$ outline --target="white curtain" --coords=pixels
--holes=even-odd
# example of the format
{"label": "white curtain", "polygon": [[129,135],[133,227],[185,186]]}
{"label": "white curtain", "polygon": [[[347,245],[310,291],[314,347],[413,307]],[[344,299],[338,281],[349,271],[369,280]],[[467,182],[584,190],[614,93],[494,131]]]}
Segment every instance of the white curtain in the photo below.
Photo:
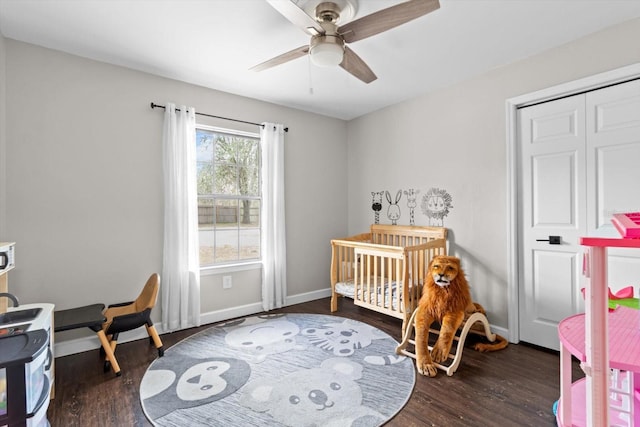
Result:
{"label": "white curtain", "polygon": [[162,312],[162,325],[165,332],[200,325],[200,287],[196,171],[195,146],[195,111],[192,107],[180,106],[177,109],[175,104],[167,103],[165,109],[163,137],[164,207],[164,233],[163,264],[161,280]]}
{"label": "white curtain", "polygon": [[263,123],[260,134],[262,159],[262,214],[261,218],[262,238],[261,246],[262,250],[262,299],[263,309],[267,311],[284,306],[286,296],[286,253],[284,179],[284,130],[282,124]]}

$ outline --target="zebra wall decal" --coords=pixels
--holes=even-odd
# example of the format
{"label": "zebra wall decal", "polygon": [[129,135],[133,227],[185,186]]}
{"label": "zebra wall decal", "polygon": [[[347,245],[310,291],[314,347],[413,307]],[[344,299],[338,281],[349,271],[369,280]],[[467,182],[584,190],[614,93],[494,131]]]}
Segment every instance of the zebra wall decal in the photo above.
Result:
{"label": "zebra wall decal", "polygon": [[372,205],[371,207],[374,212],[374,222],[375,224],[379,224],[380,216],[380,212],[382,209],[382,199],[384,192],[385,191],[380,191],[378,192],[371,192],[372,198]]}

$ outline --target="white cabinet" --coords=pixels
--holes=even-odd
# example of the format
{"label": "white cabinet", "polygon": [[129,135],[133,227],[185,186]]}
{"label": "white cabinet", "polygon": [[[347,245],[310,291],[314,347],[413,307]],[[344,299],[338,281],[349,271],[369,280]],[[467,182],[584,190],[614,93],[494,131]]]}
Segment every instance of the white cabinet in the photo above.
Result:
{"label": "white cabinet", "polygon": [[[24,427],[44,427],[49,426],[46,415],[54,379],[53,370],[52,331],[52,315],[54,306],[50,304],[32,304],[10,308],[4,322],[0,327],[0,388],[0,426]],[[34,318],[23,318],[20,314],[38,312]]]}
{"label": "white cabinet", "polygon": [[[15,242],[0,242],[0,293],[8,292],[8,272],[15,267]],[[6,312],[8,306],[6,298],[0,298],[0,313]]]}

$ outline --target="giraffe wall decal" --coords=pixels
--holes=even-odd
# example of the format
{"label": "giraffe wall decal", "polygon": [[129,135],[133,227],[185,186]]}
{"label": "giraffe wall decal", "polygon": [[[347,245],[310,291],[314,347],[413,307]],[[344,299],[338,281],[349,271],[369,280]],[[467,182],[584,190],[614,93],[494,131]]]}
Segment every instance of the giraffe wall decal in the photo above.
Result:
{"label": "giraffe wall decal", "polygon": [[415,225],[415,209],[417,206],[417,196],[421,191],[418,189],[409,189],[404,191],[404,193],[407,197],[407,206],[409,209],[410,221],[410,225]]}

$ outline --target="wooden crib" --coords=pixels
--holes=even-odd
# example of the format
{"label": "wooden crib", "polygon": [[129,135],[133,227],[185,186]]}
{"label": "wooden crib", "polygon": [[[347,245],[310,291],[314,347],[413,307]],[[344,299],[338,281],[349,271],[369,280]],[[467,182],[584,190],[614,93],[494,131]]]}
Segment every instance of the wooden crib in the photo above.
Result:
{"label": "wooden crib", "polygon": [[353,299],[355,304],[378,312],[402,319],[402,334],[406,330],[409,320],[421,297],[421,289],[428,266],[432,258],[437,255],[446,255],[446,228],[439,227],[388,225],[372,224],[369,232],[341,239],[332,239],[331,284],[332,295],[331,302],[331,312],[338,311],[338,296],[346,296]]}

